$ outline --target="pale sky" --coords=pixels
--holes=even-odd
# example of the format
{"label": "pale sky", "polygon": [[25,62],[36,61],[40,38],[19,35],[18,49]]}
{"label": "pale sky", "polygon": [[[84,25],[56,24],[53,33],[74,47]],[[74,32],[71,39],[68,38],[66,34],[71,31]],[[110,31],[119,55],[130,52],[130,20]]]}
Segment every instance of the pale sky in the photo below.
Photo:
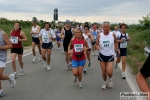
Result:
{"label": "pale sky", "polygon": [[130,24],[134,23],[138,23],[138,20],[142,19],[142,16],[146,16],[150,11],[150,0],[0,0],[0,17],[4,17],[11,20],[13,19],[24,20],[32,20],[32,17],[37,17],[38,20],[52,21],[53,19],[54,8],[58,8],[58,20],[60,21],[64,21],[68,19],[72,21],[75,19],[78,22],[86,22],[84,21],[101,23],[104,21],[108,21],[111,23],[117,23],[124,22]]}

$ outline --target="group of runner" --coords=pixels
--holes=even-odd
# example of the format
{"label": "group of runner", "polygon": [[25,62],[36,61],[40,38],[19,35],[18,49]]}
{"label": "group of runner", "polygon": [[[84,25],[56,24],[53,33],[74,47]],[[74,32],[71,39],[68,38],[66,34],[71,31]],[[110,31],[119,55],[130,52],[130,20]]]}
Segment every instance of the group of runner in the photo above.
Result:
{"label": "group of runner", "polygon": [[[88,61],[88,67],[92,66],[91,65],[91,53],[92,51],[92,55],[98,55],[98,59],[100,63],[100,67],[102,72],[102,75],[104,82],[102,89],[105,90],[107,86],[112,88],[113,84],[112,79],[115,57],[114,59],[114,54],[116,51],[116,56],[117,58],[115,67],[116,69],[119,62],[122,57],[122,79],[125,79],[125,73],[127,50],[127,42],[131,40],[126,32],[127,25],[123,23],[119,26],[120,30],[119,32],[116,25],[115,27],[116,31],[112,32],[110,30],[110,23],[106,21],[101,25],[98,28],[96,25],[92,25],[91,27],[87,24],[81,27],[74,27],[72,28],[69,20],[66,20],[63,28],[57,27],[53,30],[49,22],[46,22],[44,27],[42,30],[38,24],[37,26],[37,20],[34,19],[32,22],[33,26],[32,26],[30,34],[32,38],[32,49],[33,57],[32,62],[35,62],[36,58],[36,54],[35,47],[37,45],[39,52],[39,58],[40,62],[43,58],[44,62],[44,66],[49,72],[50,70],[51,53],[53,46],[52,40],[56,40],[57,42],[58,49],[62,49],[62,53],[64,53],[67,66],[66,65],[66,70],[72,70],[73,76],[73,81],[75,84],[78,80],[78,84],[79,88],[83,88],[81,83],[82,79],[82,73],[87,73],[86,68],[86,61]],[[22,60],[23,50],[22,42],[26,42],[27,38],[25,34],[21,29],[20,25],[17,21],[14,24],[14,28],[15,29],[10,32],[10,40],[8,37],[5,32],[1,30],[0,33],[0,80],[8,80],[13,88],[16,83],[15,78],[17,78],[16,67],[16,56],[18,56],[18,60],[21,68],[20,72],[20,76],[24,75],[23,69],[23,65],[24,65]],[[14,72],[9,76],[3,75],[3,71],[6,64],[6,60],[7,56],[6,50],[11,48],[12,67]],[[4,95],[0,82],[0,96]]]}

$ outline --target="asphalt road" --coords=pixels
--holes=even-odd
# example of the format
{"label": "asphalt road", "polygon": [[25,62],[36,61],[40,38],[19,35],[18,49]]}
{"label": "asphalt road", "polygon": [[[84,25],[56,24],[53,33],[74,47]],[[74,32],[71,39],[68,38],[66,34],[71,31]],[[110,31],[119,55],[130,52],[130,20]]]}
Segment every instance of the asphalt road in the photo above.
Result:
{"label": "asphalt road", "polygon": [[[23,76],[19,76],[20,68],[17,60],[17,68],[18,78],[16,79],[17,83],[15,87],[11,89],[9,82],[7,81],[2,81],[2,85],[4,90],[6,94],[5,96],[0,98],[0,100],[120,100],[120,92],[132,92],[126,80],[122,80],[121,77],[121,71],[120,69],[114,70],[113,79],[113,84],[114,84],[113,88],[109,88],[105,90],[102,90],[101,88],[103,84],[103,80],[101,75],[101,71],[98,60],[97,61],[97,56],[91,56],[92,60],[91,68],[87,68],[87,74],[83,76],[82,84],[84,88],[80,89],[77,86],[77,84],[73,83],[73,76],[71,71],[65,71],[66,65],[63,53],[62,55],[60,50],[58,50],[54,44],[54,47],[52,51],[51,60],[51,71],[47,71],[43,66],[44,62],[36,60],[35,64],[31,62],[32,58],[33,58],[32,54],[26,55],[28,56],[23,57],[24,65],[24,71],[25,75]],[[11,62],[6,65],[6,67],[4,73],[8,75],[12,73]]]}

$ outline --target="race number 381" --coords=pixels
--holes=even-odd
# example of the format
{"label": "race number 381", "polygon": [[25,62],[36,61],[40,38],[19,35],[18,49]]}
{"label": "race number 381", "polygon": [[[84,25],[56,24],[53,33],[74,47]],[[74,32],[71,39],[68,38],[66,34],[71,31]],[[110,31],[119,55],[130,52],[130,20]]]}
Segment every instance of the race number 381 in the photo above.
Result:
{"label": "race number 381", "polygon": [[82,52],[83,50],[83,44],[74,44],[75,52]]}
{"label": "race number 381", "polygon": [[18,44],[18,37],[11,36],[11,40],[12,44]]}

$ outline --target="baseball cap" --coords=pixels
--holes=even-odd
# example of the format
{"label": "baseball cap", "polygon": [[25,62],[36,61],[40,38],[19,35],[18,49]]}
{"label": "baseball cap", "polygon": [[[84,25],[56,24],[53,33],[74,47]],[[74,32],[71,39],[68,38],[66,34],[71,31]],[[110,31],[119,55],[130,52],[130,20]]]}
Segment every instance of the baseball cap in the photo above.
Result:
{"label": "baseball cap", "polygon": [[70,20],[66,20],[65,23],[70,23]]}

